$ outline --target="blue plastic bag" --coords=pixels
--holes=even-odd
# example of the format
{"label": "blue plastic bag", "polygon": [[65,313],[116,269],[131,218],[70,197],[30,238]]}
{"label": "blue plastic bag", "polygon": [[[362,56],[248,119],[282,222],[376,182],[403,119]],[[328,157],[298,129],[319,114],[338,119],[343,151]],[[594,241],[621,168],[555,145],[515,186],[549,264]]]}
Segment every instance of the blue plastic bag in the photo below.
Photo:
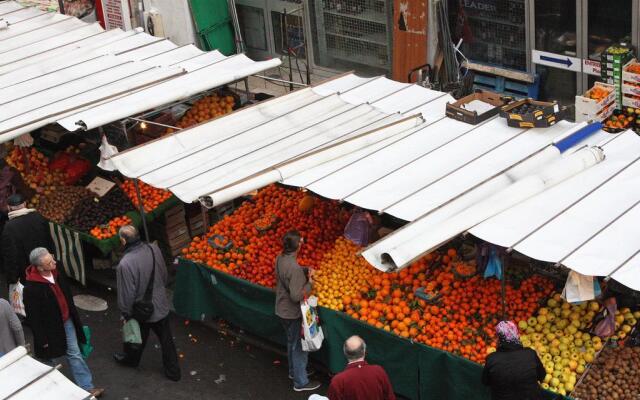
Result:
{"label": "blue plastic bag", "polygon": [[496,251],[495,247],[492,246],[490,250],[490,254],[484,274],[484,279],[494,276],[498,279],[502,279],[502,263]]}

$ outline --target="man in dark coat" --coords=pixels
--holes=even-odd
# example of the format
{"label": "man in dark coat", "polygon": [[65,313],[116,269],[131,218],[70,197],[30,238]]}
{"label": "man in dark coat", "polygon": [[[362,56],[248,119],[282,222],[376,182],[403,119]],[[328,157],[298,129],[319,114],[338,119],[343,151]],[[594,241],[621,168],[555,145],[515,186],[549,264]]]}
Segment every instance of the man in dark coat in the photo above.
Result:
{"label": "man in dark coat", "polygon": [[124,353],[116,353],[112,356],[120,364],[131,367],[138,367],[150,330],[154,331],[160,342],[165,376],[171,380],[178,382],[181,378],[181,372],[171,330],[169,317],[170,307],[166,291],[168,275],[162,254],[157,245],[146,243],[140,240],[139,233],[137,229],[129,224],[120,228],[119,235],[121,242],[125,248],[124,254],[117,268],[117,283],[118,305],[124,320],[128,320],[134,317],[133,313],[134,303],[142,301],[153,272],[153,284],[151,300],[154,307],[153,313],[147,321],[139,321],[142,339],[142,345],[136,346],[125,344]]}
{"label": "man in dark coat", "polygon": [[104,390],[95,388],[92,381],[92,375],[80,351],[79,342],[85,343],[86,339],[83,332],[79,314],[74,304],[70,289],[63,273],[56,270],[56,263],[52,255],[44,248],[40,247],[34,249],[30,254],[31,265],[26,269],[26,275],[24,291],[24,301],[27,318],[32,330],[34,339],[34,350],[36,357],[42,359],[46,362],[52,364],[56,358],[66,355],[74,380],[76,384],[96,397],[100,396]]}
{"label": "man in dark coat", "polygon": [[14,194],[8,198],[9,213],[8,214],[9,220],[5,225],[1,237],[1,243],[3,263],[8,283],[13,284],[19,280],[24,283],[26,267],[30,265],[29,259],[29,255],[32,250],[38,247],[43,247],[53,252],[53,246],[48,224],[47,220],[35,210],[26,208],[26,202],[20,194]]}

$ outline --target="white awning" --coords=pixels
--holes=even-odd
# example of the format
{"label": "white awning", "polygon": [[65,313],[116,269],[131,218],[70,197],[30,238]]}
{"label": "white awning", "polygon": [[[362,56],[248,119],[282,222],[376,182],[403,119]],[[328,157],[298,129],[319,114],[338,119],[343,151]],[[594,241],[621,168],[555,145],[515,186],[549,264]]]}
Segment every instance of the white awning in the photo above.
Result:
{"label": "white awning", "polygon": [[97,24],[88,24],[76,18],[22,7],[13,2],[5,2],[0,10],[0,18],[9,23],[9,27],[0,32],[0,142],[10,140],[22,134],[50,123],[59,122],[68,130],[89,129],[166,104],[189,97],[206,90],[226,84],[279,65],[279,59],[255,62],[243,55],[226,57],[217,51],[206,53],[191,45],[179,47],[167,40],[151,36],[139,30],[125,32],[118,30],[105,31]]}
{"label": "white awning", "polygon": [[[363,254],[375,266],[383,253],[391,253],[401,244],[406,263],[466,230],[492,243],[509,246],[536,259],[560,263],[583,274],[606,275],[620,267],[613,277],[631,288],[640,288],[640,275],[634,267],[640,259],[640,229],[633,222],[640,213],[638,183],[640,140],[632,131],[614,136],[602,131],[581,139],[562,155],[555,144],[583,129],[586,124],[574,124],[564,121],[546,129],[520,129],[508,127],[503,119],[496,117],[475,126],[444,117],[445,103],[453,100],[449,95],[380,78],[363,78],[349,75],[262,103],[114,156],[111,160],[123,174],[172,191],[185,202],[201,199],[209,207],[274,182],[305,188],[325,197],[345,201],[364,208],[392,215],[412,223],[368,248]],[[539,185],[529,199],[518,200],[503,212],[499,211],[452,232],[451,222],[525,178]],[[568,168],[548,188],[543,184],[550,165]],[[584,147],[600,144],[606,158],[602,162],[598,150]],[[420,246],[406,246],[408,236]],[[422,114],[420,119],[409,118],[417,112]]]}
{"label": "white awning", "polygon": [[24,400],[41,399],[54,400],[82,400],[91,398],[90,393],[77,386],[57,370],[30,357],[24,347],[18,347],[0,358],[0,395],[1,399]]}
{"label": "white awning", "polygon": [[535,259],[561,264],[585,275],[606,276],[613,273],[612,278],[635,290],[640,290],[640,221],[640,139],[631,130],[610,138],[602,146],[606,156],[603,162],[560,184],[503,212],[471,229],[470,233],[487,241],[516,250]]}
{"label": "white awning", "polygon": [[[399,129],[396,123],[402,122],[404,130],[424,122],[413,111],[404,115],[399,114],[433,102],[439,102],[444,115],[443,101],[452,100],[450,96],[412,85],[402,84],[383,78],[360,78],[353,75],[348,75],[311,88],[307,88],[248,108],[114,156],[111,160],[124,175],[140,179],[154,186],[169,189],[185,202],[190,202],[247,179],[262,172],[327,147],[341,145],[340,150],[353,149],[359,145],[368,146],[393,136]],[[343,142],[388,125],[393,125],[394,133],[353,141]],[[414,93],[407,100],[406,92]],[[315,158],[326,159],[326,154]]]}

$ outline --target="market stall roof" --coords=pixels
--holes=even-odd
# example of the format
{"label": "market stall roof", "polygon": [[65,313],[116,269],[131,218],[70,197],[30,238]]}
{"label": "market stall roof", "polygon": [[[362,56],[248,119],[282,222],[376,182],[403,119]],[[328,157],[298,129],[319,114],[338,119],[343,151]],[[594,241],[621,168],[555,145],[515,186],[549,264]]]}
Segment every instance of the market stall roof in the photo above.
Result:
{"label": "market stall roof", "polygon": [[111,158],[116,168],[126,176],[136,178],[157,187],[169,189],[183,201],[190,202],[224,187],[246,179],[264,170],[345,140],[354,139],[360,135],[402,121],[409,127],[424,123],[418,116],[421,110],[440,110],[439,114],[429,113],[430,118],[443,118],[445,101],[452,101],[451,96],[413,85],[399,83],[381,77],[371,78],[360,78],[353,75],[346,75],[315,87],[303,89],[282,97],[270,100],[189,129],[181,131],[117,155]]}
{"label": "market stall roof", "polygon": [[606,156],[604,161],[564,182],[549,189],[487,220],[471,229],[470,233],[492,243],[514,249],[535,259],[561,264],[584,275],[606,276],[611,274],[612,278],[635,290],[640,290],[640,190],[640,140],[634,132],[627,131],[605,141],[602,146]]}
{"label": "market stall roof", "polygon": [[203,52],[193,45],[177,46],[168,40],[151,36],[139,30],[125,32],[118,29],[106,31],[97,23],[89,24],[76,18],[19,6],[14,2],[3,2],[0,11],[0,18],[9,24],[7,29],[0,30],[0,107],[4,111],[0,115],[0,142],[8,141],[22,134],[50,123],[59,122],[68,130],[89,129],[162,105],[170,103],[279,65],[279,59],[255,62],[241,54],[227,57],[217,51]]}
{"label": "market stall roof", "polygon": [[83,400],[93,398],[91,394],[77,386],[66,378],[63,374],[54,368],[39,362],[29,356],[24,347],[18,347],[0,358],[0,395],[1,399],[24,400],[30,400],[40,398],[51,400]]}
{"label": "market stall roof", "polygon": [[[425,230],[438,233],[452,216],[463,211],[453,200],[465,195],[477,204],[496,192],[485,190],[484,184],[510,168],[550,149],[553,145],[585,126],[564,121],[545,129],[520,129],[508,127],[502,118],[494,118],[475,126],[444,117],[445,103],[452,98],[445,94],[380,78],[364,78],[348,75],[321,85],[292,93],[181,132],[113,157],[114,164],[126,175],[172,191],[184,201],[210,198],[213,205],[273,182],[305,188],[325,197],[348,202],[363,208],[389,214],[411,222],[433,213],[444,215],[426,227],[412,223],[403,228],[418,238]],[[632,133],[620,134],[614,141],[605,131],[598,131],[567,152],[589,145],[601,145],[606,157],[605,161],[511,209],[470,229],[471,233],[490,242],[510,246],[536,259],[561,263],[581,273],[607,275],[620,265],[640,260],[637,227],[628,226],[636,215],[640,192],[634,193],[634,168],[628,171],[588,196],[588,202],[580,197],[601,184],[594,176],[632,163],[639,152],[640,140]],[[629,273],[626,267],[613,274],[617,280],[631,288],[640,288],[640,274]],[[377,136],[373,140],[345,143],[339,140],[359,135]],[[381,253],[394,243],[385,239],[371,246]],[[417,112],[422,114],[422,120],[406,124],[402,118]],[[545,217],[553,219],[548,236],[539,226]],[[626,196],[618,209],[612,206],[619,196]],[[632,232],[620,240],[611,239],[622,232]],[[375,123],[358,123],[359,117]],[[570,240],[559,239],[577,232]],[[415,248],[415,257],[423,253]],[[615,246],[607,252],[605,246]]]}

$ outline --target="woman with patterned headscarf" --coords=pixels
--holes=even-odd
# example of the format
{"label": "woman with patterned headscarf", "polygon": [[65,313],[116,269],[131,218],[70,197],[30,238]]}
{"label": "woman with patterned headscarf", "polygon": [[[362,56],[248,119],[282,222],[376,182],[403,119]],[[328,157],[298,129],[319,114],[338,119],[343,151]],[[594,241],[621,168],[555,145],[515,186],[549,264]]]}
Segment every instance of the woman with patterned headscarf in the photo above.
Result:
{"label": "woman with patterned headscarf", "polygon": [[545,370],[535,351],[529,348],[524,348],[521,344],[517,325],[511,321],[502,321],[496,326],[497,340],[497,350],[487,357],[482,376],[482,383],[490,387],[493,400],[539,400],[543,398],[539,382],[542,382],[546,374]]}

